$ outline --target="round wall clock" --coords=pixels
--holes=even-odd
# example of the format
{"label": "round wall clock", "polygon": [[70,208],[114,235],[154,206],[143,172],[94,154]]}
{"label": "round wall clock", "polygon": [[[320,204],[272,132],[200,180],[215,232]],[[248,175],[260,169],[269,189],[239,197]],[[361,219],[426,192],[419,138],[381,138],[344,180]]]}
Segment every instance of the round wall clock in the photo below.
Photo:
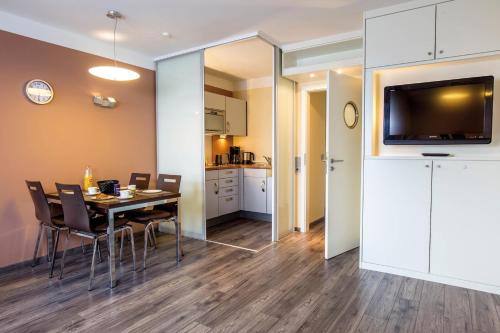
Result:
{"label": "round wall clock", "polygon": [[357,107],[354,102],[351,101],[347,103],[346,104],[344,108],[344,121],[347,127],[351,129],[354,129],[358,123],[359,117],[359,113]]}
{"label": "round wall clock", "polygon": [[53,89],[49,83],[43,80],[35,79],[28,82],[25,87],[25,93],[29,100],[34,103],[42,105],[47,104],[53,99],[54,93]]}

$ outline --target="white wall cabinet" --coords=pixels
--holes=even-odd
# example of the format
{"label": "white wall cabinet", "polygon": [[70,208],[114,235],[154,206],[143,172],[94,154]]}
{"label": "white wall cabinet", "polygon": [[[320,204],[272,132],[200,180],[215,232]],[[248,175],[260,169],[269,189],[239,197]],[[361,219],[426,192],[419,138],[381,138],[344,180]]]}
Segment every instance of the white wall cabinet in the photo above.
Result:
{"label": "white wall cabinet", "polygon": [[434,59],[435,41],[435,6],[428,6],[412,10],[366,19],[365,41],[366,63],[367,68],[398,64],[410,63]]}
{"label": "white wall cabinet", "polygon": [[365,160],[363,226],[363,247],[362,260],[365,262],[423,272],[428,272],[429,265],[430,218],[432,161],[422,160]]}
{"label": "white wall cabinet", "polygon": [[226,135],[247,136],[247,114],[246,101],[230,97],[226,97]]}
{"label": "white wall cabinet", "polygon": [[205,191],[206,213],[206,218],[209,219],[219,216],[219,189],[218,180],[207,180],[205,183]]}
{"label": "white wall cabinet", "polygon": [[224,111],[225,109],[225,96],[209,92],[205,92],[204,104],[205,108],[215,110]]}
{"label": "white wall cabinet", "polygon": [[436,58],[443,58],[495,51],[500,51],[500,20],[498,19],[500,11],[500,1],[496,0],[458,0],[442,3],[437,5],[436,38]]}
{"label": "white wall cabinet", "polygon": [[500,249],[500,162],[488,161],[434,161],[432,208],[431,273],[437,275],[456,278],[469,281],[492,285],[500,286],[500,267],[498,260]]}

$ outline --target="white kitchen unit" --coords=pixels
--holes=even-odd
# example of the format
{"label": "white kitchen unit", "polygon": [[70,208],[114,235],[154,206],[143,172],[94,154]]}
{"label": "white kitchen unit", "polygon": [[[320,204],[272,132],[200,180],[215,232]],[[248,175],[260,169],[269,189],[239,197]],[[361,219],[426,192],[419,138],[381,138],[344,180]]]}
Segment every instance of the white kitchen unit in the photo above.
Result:
{"label": "white kitchen unit", "polygon": [[224,169],[220,170],[214,170],[206,171],[205,176],[205,187],[206,209],[206,219],[211,219],[223,215],[236,212],[240,210],[239,199],[239,190],[238,169]]}
{"label": "white kitchen unit", "polygon": [[498,260],[500,249],[500,162],[492,161],[435,161],[433,174],[432,193],[431,265],[430,270],[432,274],[490,285],[500,286],[500,267]]}
{"label": "white kitchen unit", "polygon": [[436,58],[443,58],[496,51],[500,51],[500,20],[498,19],[500,11],[500,1],[496,0],[457,0],[448,2],[437,4],[436,39]]}
{"label": "white kitchen unit", "polygon": [[429,266],[430,221],[432,161],[424,160],[404,160],[375,159],[365,161],[364,190],[363,229],[363,245],[362,260],[366,262],[395,267],[421,272],[428,272]]}
{"label": "white kitchen unit", "polygon": [[243,136],[247,136],[247,110],[246,101],[229,97],[225,97],[226,109],[226,135]]}
{"label": "white kitchen unit", "polygon": [[267,181],[266,185],[267,191],[267,197],[266,202],[267,200],[266,206],[266,210],[267,214],[272,214],[272,184],[273,184],[271,176],[268,176],[266,181]]}
{"label": "white kitchen unit", "polygon": [[435,37],[435,6],[429,6],[409,11],[405,11],[379,17],[371,18],[366,20],[366,39],[365,43],[366,61],[366,67],[370,68],[387,65],[408,63],[434,59]]}
{"label": "white kitchen unit", "polygon": [[244,185],[243,183],[244,191],[244,210],[247,211],[261,213],[267,213],[267,194],[266,173],[266,169],[250,169],[246,168],[248,169],[244,169]]}
{"label": "white kitchen unit", "polygon": [[209,92],[205,92],[205,96],[204,103],[206,109],[222,111],[226,110],[225,109],[225,96]]}
{"label": "white kitchen unit", "polygon": [[417,1],[397,7],[389,7],[385,10],[379,9],[365,13],[365,68],[374,68],[395,65],[434,61],[447,58],[466,57],[500,51],[500,21],[497,16],[500,11],[500,0],[464,0],[444,1],[436,0],[433,4],[428,1]]}

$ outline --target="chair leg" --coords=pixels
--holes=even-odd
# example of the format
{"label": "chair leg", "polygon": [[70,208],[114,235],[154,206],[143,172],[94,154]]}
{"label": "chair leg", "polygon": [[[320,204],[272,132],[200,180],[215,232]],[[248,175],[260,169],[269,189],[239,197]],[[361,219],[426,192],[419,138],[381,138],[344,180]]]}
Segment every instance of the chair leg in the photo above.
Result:
{"label": "chair leg", "polygon": [[94,280],[95,266],[95,259],[97,250],[97,246],[98,242],[97,238],[94,238],[93,241],[93,253],[92,258],[90,275],[89,282],[88,291],[92,290],[93,280]]}
{"label": "chair leg", "polygon": [[152,247],[153,245],[154,247],[154,241],[152,236],[151,231],[149,227],[149,223],[148,226],[148,235],[149,241]]}
{"label": "chair leg", "polygon": [[178,218],[178,216],[175,216],[175,222],[178,226],[179,232],[179,244],[181,257],[185,256],[184,255],[182,240],[182,225]]}
{"label": "chair leg", "polygon": [[119,261],[121,262],[123,258],[123,253],[124,239],[124,235],[125,229],[122,229],[121,232],[121,237],[120,237],[121,239],[120,246]]}
{"label": "chair leg", "polygon": [[179,229],[180,229],[178,224],[176,220],[174,220],[175,229],[176,237],[176,258],[177,262],[180,262],[181,258],[180,253],[181,252],[180,247],[180,236]]}
{"label": "chair leg", "polygon": [[82,253],[85,254],[86,252],[83,238],[81,238],[81,245]]}
{"label": "chair leg", "polygon": [[157,249],[157,243],[155,229],[155,224],[153,223],[151,223],[151,230],[153,242],[154,248]]}
{"label": "chair leg", "polygon": [[129,232],[127,235],[129,234],[130,236],[130,241],[132,254],[133,264],[133,269],[135,272],[136,268],[136,256],[135,249],[134,236],[132,227],[127,227],[126,230],[127,228]]}
{"label": "chair leg", "polygon": [[50,265],[51,259],[51,251],[50,244],[51,246],[53,236],[52,231],[50,228],[46,227],[46,236],[47,254],[47,261]]}
{"label": "chair leg", "polygon": [[59,240],[60,230],[61,229],[57,228],[55,241],[53,250],[51,266],[50,271],[49,278],[52,278],[53,274],[54,267],[56,254],[57,254],[58,242]]}
{"label": "chair leg", "polygon": [[41,237],[43,226],[42,222],[41,224],[40,222],[39,227],[38,234],[35,246],[33,258],[32,267],[34,267],[37,263],[37,258],[39,247]]}
{"label": "chair leg", "polygon": [[102,261],[102,255],[101,246],[99,240],[97,240],[97,251],[98,259],[98,263],[101,263]]}
{"label": "chair leg", "polygon": [[61,257],[60,272],[59,279],[61,280],[63,276],[63,274],[64,264],[67,247],[68,239],[69,241],[70,232],[68,229],[67,233],[65,241],[64,240],[62,259]]}
{"label": "chair leg", "polygon": [[146,263],[147,251],[148,245],[149,229],[149,225],[146,225],[144,233],[144,247],[143,264],[143,269],[147,268],[146,267]]}

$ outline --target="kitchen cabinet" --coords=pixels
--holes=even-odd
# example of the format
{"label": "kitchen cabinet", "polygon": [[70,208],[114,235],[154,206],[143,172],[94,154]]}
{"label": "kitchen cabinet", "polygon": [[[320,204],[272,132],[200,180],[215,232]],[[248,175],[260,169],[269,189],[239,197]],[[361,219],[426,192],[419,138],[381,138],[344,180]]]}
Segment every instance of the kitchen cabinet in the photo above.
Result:
{"label": "kitchen cabinet", "polygon": [[216,180],[207,180],[205,183],[205,192],[206,214],[206,218],[209,219],[219,216],[219,192],[218,179]]}
{"label": "kitchen cabinet", "polygon": [[363,236],[363,243],[362,258],[363,262],[401,268],[421,272],[428,272],[429,268],[431,189],[432,161],[426,160],[382,160],[374,159],[365,161],[364,172]]}
{"label": "kitchen cabinet", "polygon": [[209,92],[205,92],[204,105],[205,108],[207,109],[223,111],[225,110],[225,96]]}
{"label": "kitchen cabinet", "polygon": [[235,212],[239,210],[238,199],[238,197],[234,195],[230,196],[222,197],[219,198],[219,214],[222,215],[229,214]]}
{"label": "kitchen cabinet", "polygon": [[432,274],[491,285],[500,286],[500,265],[497,264],[500,251],[500,176],[500,162],[494,161],[434,161],[434,167],[432,189],[432,218],[430,270]]}
{"label": "kitchen cabinet", "polygon": [[441,58],[452,57],[500,50],[500,21],[497,16],[500,12],[500,1],[496,0],[456,0],[437,5],[436,38],[436,57]]}
{"label": "kitchen cabinet", "polygon": [[247,114],[246,101],[230,97],[226,97],[226,135],[247,136]]}
{"label": "kitchen cabinet", "polygon": [[266,173],[266,169],[244,169],[244,210],[247,211],[261,213],[267,213],[267,196]]}
{"label": "kitchen cabinet", "polygon": [[435,5],[366,19],[365,41],[366,63],[367,68],[424,61],[434,59],[435,41]]}
{"label": "kitchen cabinet", "polygon": [[266,198],[266,210],[267,214],[272,214],[272,188],[273,186],[272,177],[267,177],[266,184],[266,193],[267,191]]}

